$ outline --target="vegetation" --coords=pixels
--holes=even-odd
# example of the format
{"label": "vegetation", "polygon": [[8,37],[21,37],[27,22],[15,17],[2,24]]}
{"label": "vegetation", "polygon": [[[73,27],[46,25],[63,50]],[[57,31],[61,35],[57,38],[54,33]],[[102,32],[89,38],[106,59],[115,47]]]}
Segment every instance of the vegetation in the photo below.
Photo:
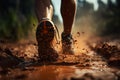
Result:
{"label": "vegetation", "polygon": [[16,40],[20,40],[18,39],[28,36],[28,35],[32,30],[33,26],[33,22],[34,24],[36,20],[34,12],[34,0],[28,0],[30,1],[24,0],[1,0],[0,3],[0,39]]}

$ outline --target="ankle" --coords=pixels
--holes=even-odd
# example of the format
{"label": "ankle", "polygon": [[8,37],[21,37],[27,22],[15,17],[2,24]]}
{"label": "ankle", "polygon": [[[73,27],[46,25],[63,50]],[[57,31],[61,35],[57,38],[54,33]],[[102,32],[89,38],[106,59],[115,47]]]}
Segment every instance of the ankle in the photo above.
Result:
{"label": "ankle", "polygon": [[72,37],[71,33],[68,33],[62,32],[62,39],[70,37],[68,38],[72,39]]}

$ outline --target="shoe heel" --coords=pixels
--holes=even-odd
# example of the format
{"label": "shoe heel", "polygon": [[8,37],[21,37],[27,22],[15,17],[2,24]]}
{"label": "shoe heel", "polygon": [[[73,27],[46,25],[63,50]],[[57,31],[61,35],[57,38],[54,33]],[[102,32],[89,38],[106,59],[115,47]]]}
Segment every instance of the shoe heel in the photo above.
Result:
{"label": "shoe heel", "polygon": [[53,41],[55,33],[54,26],[54,25],[51,21],[47,20],[42,20],[44,21],[41,21],[37,28],[36,35],[37,41],[40,42],[49,42]]}

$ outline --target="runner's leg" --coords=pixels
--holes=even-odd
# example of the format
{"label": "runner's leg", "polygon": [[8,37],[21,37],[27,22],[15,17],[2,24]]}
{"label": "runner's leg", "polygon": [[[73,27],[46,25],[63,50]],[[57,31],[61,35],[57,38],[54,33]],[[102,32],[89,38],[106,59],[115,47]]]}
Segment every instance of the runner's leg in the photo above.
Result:
{"label": "runner's leg", "polygon": [[42,21],[42,18],[47,18],[51,20],[53,15],[53,8],[51,4],[51,0],[35,0],[35,10],[39,23],[41,19]]}
{"label": "runner's leg", "polygon": [[63,19],[64,31],[63,32],[67,34],[70,34],[71,32],[72,27],[75,15],[76,11],[76,0],[62,0],[61,3],[61,14]]}
{"label": "runner's leg", "polygon": [[72,47],[73,39],[71,34],[71,30],[72,28],[75,15],[76,11],[76,0],[62,0],[61,5],[61,13],[63,20],[64,31],[63,32],[61,36],[62,36],[62,48],[63,54],[74,54],[74,51]]}
{"label": "runner's leg", "polygon": [[38,48],[39,60],[42,61],[56,61],[58,57],[57,51],[53,48],[52,44],[55,34],[55,29],[54,31],[55,27],[54,29],[55,26],[51,20],[52,18],[53,12],[53,8],[51,4],[51,1],[49,0],[35,0],[35,9],[36,13],[39,23],[36,30],[36,39],[38,43]]}

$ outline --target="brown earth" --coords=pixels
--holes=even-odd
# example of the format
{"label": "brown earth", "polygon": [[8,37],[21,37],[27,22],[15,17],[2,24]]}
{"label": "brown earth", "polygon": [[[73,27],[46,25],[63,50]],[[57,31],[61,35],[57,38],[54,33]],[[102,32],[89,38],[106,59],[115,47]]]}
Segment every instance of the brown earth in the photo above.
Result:
{"label": "brown earth", "polygon": [[[88,48],[83,48],[77,47],[76,50],[81,50],[81,52],[76,52],[76,54],[74,55],[64,55],[60,53],[59,52],[59,57],[58,61],[54,62],[39,62],[37,56],[38,58],[37,51],[37,44],[33,41],[18,43],[9,43],[2,41],[0,43],[0,80],[120,80],[120,53],[119,42],[117,42],[117,44],[113,45],[109,42],[97,42],[89,44],[87,44],[88,46]],[[74,41],[77,42],[77,40]]]}

